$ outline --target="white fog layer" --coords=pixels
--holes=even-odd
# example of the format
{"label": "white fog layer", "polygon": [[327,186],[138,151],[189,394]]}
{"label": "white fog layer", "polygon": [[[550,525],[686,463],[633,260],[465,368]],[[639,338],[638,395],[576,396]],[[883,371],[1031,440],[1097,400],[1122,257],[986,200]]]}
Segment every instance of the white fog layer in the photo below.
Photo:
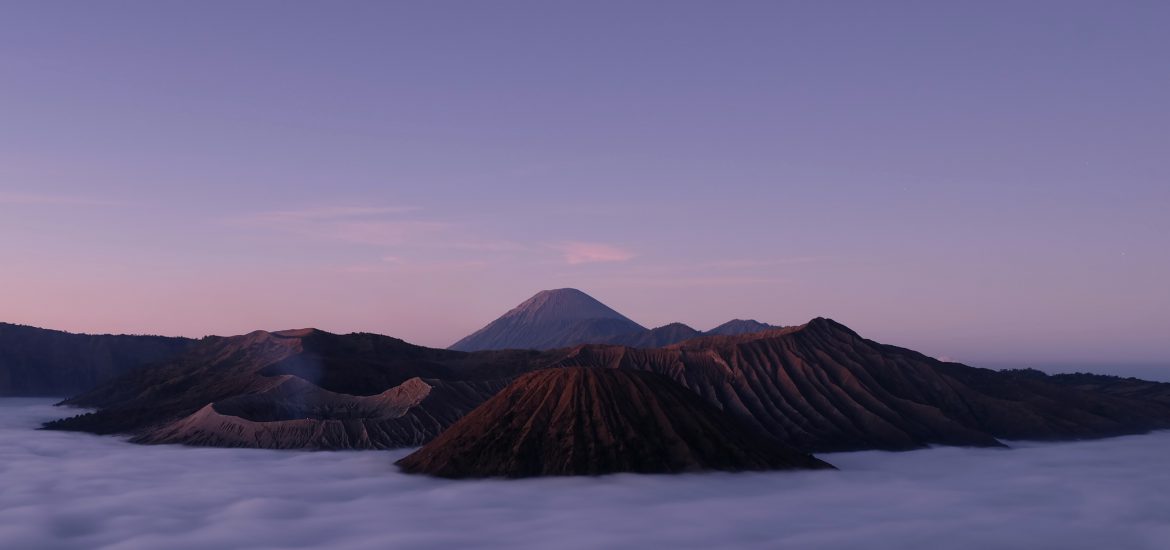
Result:
{"label": "white fog layer", "polygon": [[361,549],[408,548],[814,548],[965,549],[1008,548],[1161,549],[1170,541],[1170,432],[1093,441],[1052,444],[1016,443],[1013,450],[940,448],[902,453],[870,452],[820,455],[841,471],[663,476],[627,475],[509,481],[447,481],[400,474],[391,463],[408,452],[292,452],[132,445],[119,438],[34,430],[42,421],[70,414],[45,400],[0,399],[0,547],[49,549],[300,548]]}

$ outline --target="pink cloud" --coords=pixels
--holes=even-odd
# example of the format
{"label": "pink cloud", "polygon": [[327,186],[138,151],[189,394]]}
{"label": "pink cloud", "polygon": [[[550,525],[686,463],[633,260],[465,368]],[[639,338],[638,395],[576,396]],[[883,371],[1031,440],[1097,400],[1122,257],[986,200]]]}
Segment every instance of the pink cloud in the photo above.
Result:
{"label": "pink cloud", "polygon": [[418,207],[406,206],[322,206],[303,209],[262,212],[243,217],[238,220],[246,223],[267,224],[272,224],[311,221],[316,220],[333,220],[359,218],[417,211]]}
{"label": "pink cloud", "polygon": [[450,225],[444,222],[410,219],[396,219],[391,216],[419,210],[415,207],[403,206],[323,206],[304,209],[260,212],[229,220],[232,223],[301,235],[321,240],[333,241],[382,246],[389,246],[432,241],[435,235],[447,229]]}
{"label": "pink cloud", "polygon": [[396,259],[388,261],[384,259],[382,263],[376,264],[358,264],[338,266],[330,269],[336,272],[351,274],[385,274],[389,273],[408,274],[423,274],[446,273],[457,271],[481,270],[488,267],[491,263],[481,260],[424,261],[407,263],[400,262]]}
{"label": "pink cloud", "polygon": [[704,267],[720,269],[745,269],[816,263],[830,261],[835,258],[828,256],[795,256],[793,257],[757,259],[740,259],[718,260],[701,263],[697,267]]}
{"label": "pink cloud", "polygon": [[122,201],[81,196],[16,193],[0,192],[0,204],[19,205],[56,205],[79,206],[118,206],[126,204]]}
{"label": "pink cloud", "polygon": [[628,277],[617,277],[605,279],[598,279],[599,282],[621,287],[639,287],[644,286],[664,288],[720,287],[725,286],[770,285],[788,284],[791,280],[778,277],[732,276],[700,276],[646,277],[632,276]]}
{"label": "pink cloud", "polygon": [[430,241],[436,233],[448,228],[447,223],[411,220],[369,220],[367,221],[351,221],[322,224],[310,229],[309,233],[320,238],[345,242],[381,246],[393,246]]}
{"label": "pink cloud", "polygon": [[607,244],[579,242],[570,242],[556,246],[562,253],[565,261],[569,264],[573,265],[589,263],[610,262],[620,262],[632,259],[636,255],[628,250]]}

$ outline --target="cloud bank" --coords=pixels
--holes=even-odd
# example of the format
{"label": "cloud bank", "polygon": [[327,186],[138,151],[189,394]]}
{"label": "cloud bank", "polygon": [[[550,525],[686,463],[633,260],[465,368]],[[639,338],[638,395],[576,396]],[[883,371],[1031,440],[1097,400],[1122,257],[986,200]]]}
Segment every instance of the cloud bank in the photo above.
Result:
{"label": "cloud bank", "polygon": [[1170,474],[1162,466],[1170,450],[1170,433],[1063,444],[1023,444],[1012,450],[942,448],[904,453],[872,452],[824,455],[842,470],[833,472],[659,476],[620,475],[597,478],[454,482],[398,474],[391,463],[403,452],[292,452],[130,445],[117,438],[31,430],[39,421],[63,415],[44,400],[0,399],[0,540],[6,548],[81,549],[329,548],[334,549],[429,548],[815,548],[819,549],[1162,548],[1170,536]]}

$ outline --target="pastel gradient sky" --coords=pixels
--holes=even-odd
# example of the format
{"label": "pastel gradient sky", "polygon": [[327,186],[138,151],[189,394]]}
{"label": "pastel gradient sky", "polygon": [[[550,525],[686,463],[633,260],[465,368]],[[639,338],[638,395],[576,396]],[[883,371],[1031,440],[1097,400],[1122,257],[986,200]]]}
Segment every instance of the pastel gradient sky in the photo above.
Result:
{"label": "pastel gradient sky", "polygon": [[423,345],[446,346],[543,288],[578,287],[648,327],[678,320],[704,330],[735,316],[789,325],[828,315],[875,339],[971,363],[1169,363],[1170,354],[1170,2],[953,2],[6,2],[0,8],[0,320],[76,331],[154,333],[197,336],[305,326],[392,334]]}

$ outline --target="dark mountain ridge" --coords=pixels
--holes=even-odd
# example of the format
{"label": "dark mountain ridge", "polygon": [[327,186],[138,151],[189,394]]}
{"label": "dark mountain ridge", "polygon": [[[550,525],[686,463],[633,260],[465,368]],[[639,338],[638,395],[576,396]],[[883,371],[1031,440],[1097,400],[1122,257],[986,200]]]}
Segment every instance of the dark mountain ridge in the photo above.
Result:
{"label": "dark mountain ridge", "polygon": [[610,338],[598,343],[610,344],[641,348],[653,348],[662,347],[702,336],[703,333],[681,323],[672,323],[660,327]]}
{"label": "dark mountain ridge", "polygon": [[100,335],[78,334],[0,322],[0,396],[55,396],[74,395],[103,383],[134,369],[173,358],[190,348],[196,341],[184,338],[141,335]]}

